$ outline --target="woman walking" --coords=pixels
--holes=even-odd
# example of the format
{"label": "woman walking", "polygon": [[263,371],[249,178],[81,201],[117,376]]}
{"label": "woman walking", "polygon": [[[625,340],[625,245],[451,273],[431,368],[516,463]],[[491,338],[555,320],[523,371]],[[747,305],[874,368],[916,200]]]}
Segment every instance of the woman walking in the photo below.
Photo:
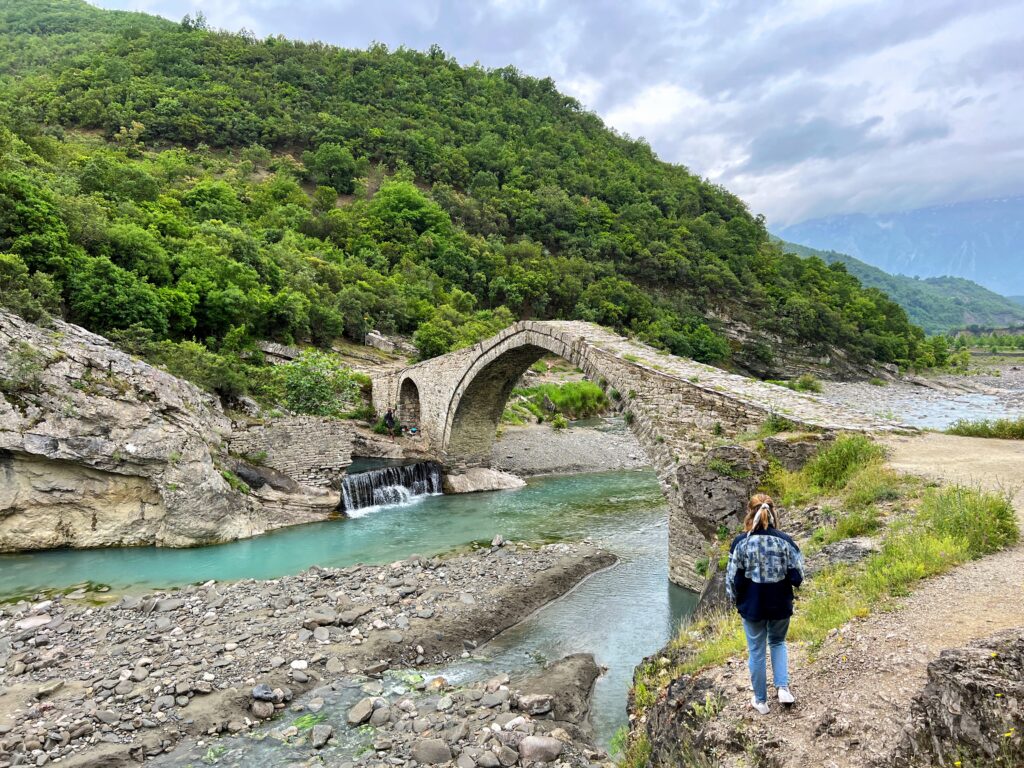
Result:
{"label": "woman walking", "polygon": [[750,676],[753,690],[752,707],[761,714],[768,714],[766,670],[766,651],[770,652],[774,686],[780,703],[788,705],[795,701],[789,689],[786,637],[793,610],[793,587],[799,587],[803,579],[803,560],[799,548],[791,537],[779,530],[777,515],[772,499],[765,494],[756,494],[749,501],[744,523],[744,531],[732,541],[726,579],[727,591],[742,617],[748,647]]}

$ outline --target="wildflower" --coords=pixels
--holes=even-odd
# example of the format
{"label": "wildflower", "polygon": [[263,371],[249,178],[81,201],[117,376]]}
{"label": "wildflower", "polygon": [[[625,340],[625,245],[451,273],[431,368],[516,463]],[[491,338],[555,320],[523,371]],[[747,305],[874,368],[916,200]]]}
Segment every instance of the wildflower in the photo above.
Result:
{"label": "wildflower", "polygon": [[999,656],[998,652],[992,652],[991,654],[991,658],[995,658]]}
{"label": "wildflower", "polygon": [[996,693],[994,694],[996,698],[1001,698],[1005,695],[1002,693]]}
{"label": "wildflower", "polygon": [[958,760],[953,763],[954,768],[960,768],[962,765],[962,761]]}

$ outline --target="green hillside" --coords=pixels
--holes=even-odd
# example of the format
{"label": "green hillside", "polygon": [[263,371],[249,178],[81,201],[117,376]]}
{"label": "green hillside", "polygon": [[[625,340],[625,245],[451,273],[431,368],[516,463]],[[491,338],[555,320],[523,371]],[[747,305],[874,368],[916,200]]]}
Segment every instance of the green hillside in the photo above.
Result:
{"label": "green hillside", "polygon": [[922,279],[890,274],[850,256],[832,251],[823,251],[792,243],[781,241],[784,249],[805,257],[817,257],[828,263],[840,263],[865,286],[878,288],[903,307],[912,322],[920,326],[929,334],[944,333],[971,325],[980,325],[988,327],[1004,327],[1014,323],[1024,322],[1024,309],[1021,302],[995,293],[967,279],[955,277],[935,277]]}
{"label": "green hillside", "polygon": [[201,19],[172,23],[143,15],[103,11],[76,0],[0,0],[0,283],[4,302],[32,316],[54,311],[100,332],[164,340],[210,363],[229,367],[256,338],[325,346],[342,335],[358,341],[369,328],[412,334],[423,357],[465,345],[518,318],[580,318],[604,324],[681,355],[728,365],[770,368],[773,348],[814,353],[840,347],[855,361],[929,361],[931,349],[900,307],[874,288],[865,289],[841,267],[785,254],[738,198],[682,168],[660,161],[644,142],[623,139],[545,80],[502,69],[462,67],[441,51],[348,50],[274,37],[263,40],[208,30]]}

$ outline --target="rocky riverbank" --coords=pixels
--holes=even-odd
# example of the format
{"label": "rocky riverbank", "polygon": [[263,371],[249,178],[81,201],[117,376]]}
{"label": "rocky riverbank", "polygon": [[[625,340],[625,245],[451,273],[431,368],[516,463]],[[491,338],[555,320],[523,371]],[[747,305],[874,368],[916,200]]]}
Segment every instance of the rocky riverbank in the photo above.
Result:
{"label": "rocky riverbank", "polygon": [[960,418],[971,420],[1000,418],[1024,410],[1024,359],[1017,357],[985,357],[970,374],[940,374],[925,376],[912,376],[878,385],[865,381],[845,382],[825,381],[822,397],[843,406],[896,420],[921,428],[944,429]]}
{"label": "rocky riverbank", "polygon": [[389,669],[441,664],[470,651],[575,585],[585,576],[614,563],[613,555],[587,544],[557,544],[534,548],[497,541],[489,549],[445,559],[413,557],[390,565],[310,570],[302,574],[263,582],[209,583],[171,592],[126,596],[101,607],[66,595],[3,607],[0,619],[0,766],[43,765],[58,758],[67,766],[116,766],[171,751],[184,739],[247,731],[284,708],[298,695],[314,687],[349,680],[352,675],[380,675]]}
{"label": "rocky riverbank", "polygon": [[[428,678],[413,674],[386,675],[379,679],[351,676],[320,687],[294,703],[273,723],[255,733],[213,741],[201,739],[153,762],[158,766],[180,766],[211,762],[224,768],[294,764],[306,766],[418,765],[455,764],[460,768],[509,768],[517,764],[554,763],[553,768],[582,768],[607,755],[591,745],[586,722],[592,688],[600,671],[590,654],[577,654],[553,663],[531,678],[512,681],[506,673],[455,687],[439,675]],[[261,688],[253,692],[271,699],[275,692]]]}
{"label": "rocky riverbank", "polygon": [[533,476],[549,474],[565,474],[642,468],[650,465],[650,461],[632,433],[620,420],[608,420],[603,428],[574,426],[558,431],[547,425],[506,428],[494,445],[492,452],[492,467],[521,476]]}

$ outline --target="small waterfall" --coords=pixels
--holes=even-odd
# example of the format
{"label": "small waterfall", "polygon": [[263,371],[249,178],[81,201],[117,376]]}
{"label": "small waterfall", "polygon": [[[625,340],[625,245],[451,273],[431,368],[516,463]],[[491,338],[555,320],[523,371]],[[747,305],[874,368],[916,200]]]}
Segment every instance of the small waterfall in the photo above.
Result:
{"label": "small waterfall", "polygon": [[386,467],[348,475],[343,478],[341,509],[351,517],[358,517],[368,513],[373,508],[388,505],[403,505],[418,497],[442,494],[442,473],[440,465],[435,462],[420,462],[412,464]]}

